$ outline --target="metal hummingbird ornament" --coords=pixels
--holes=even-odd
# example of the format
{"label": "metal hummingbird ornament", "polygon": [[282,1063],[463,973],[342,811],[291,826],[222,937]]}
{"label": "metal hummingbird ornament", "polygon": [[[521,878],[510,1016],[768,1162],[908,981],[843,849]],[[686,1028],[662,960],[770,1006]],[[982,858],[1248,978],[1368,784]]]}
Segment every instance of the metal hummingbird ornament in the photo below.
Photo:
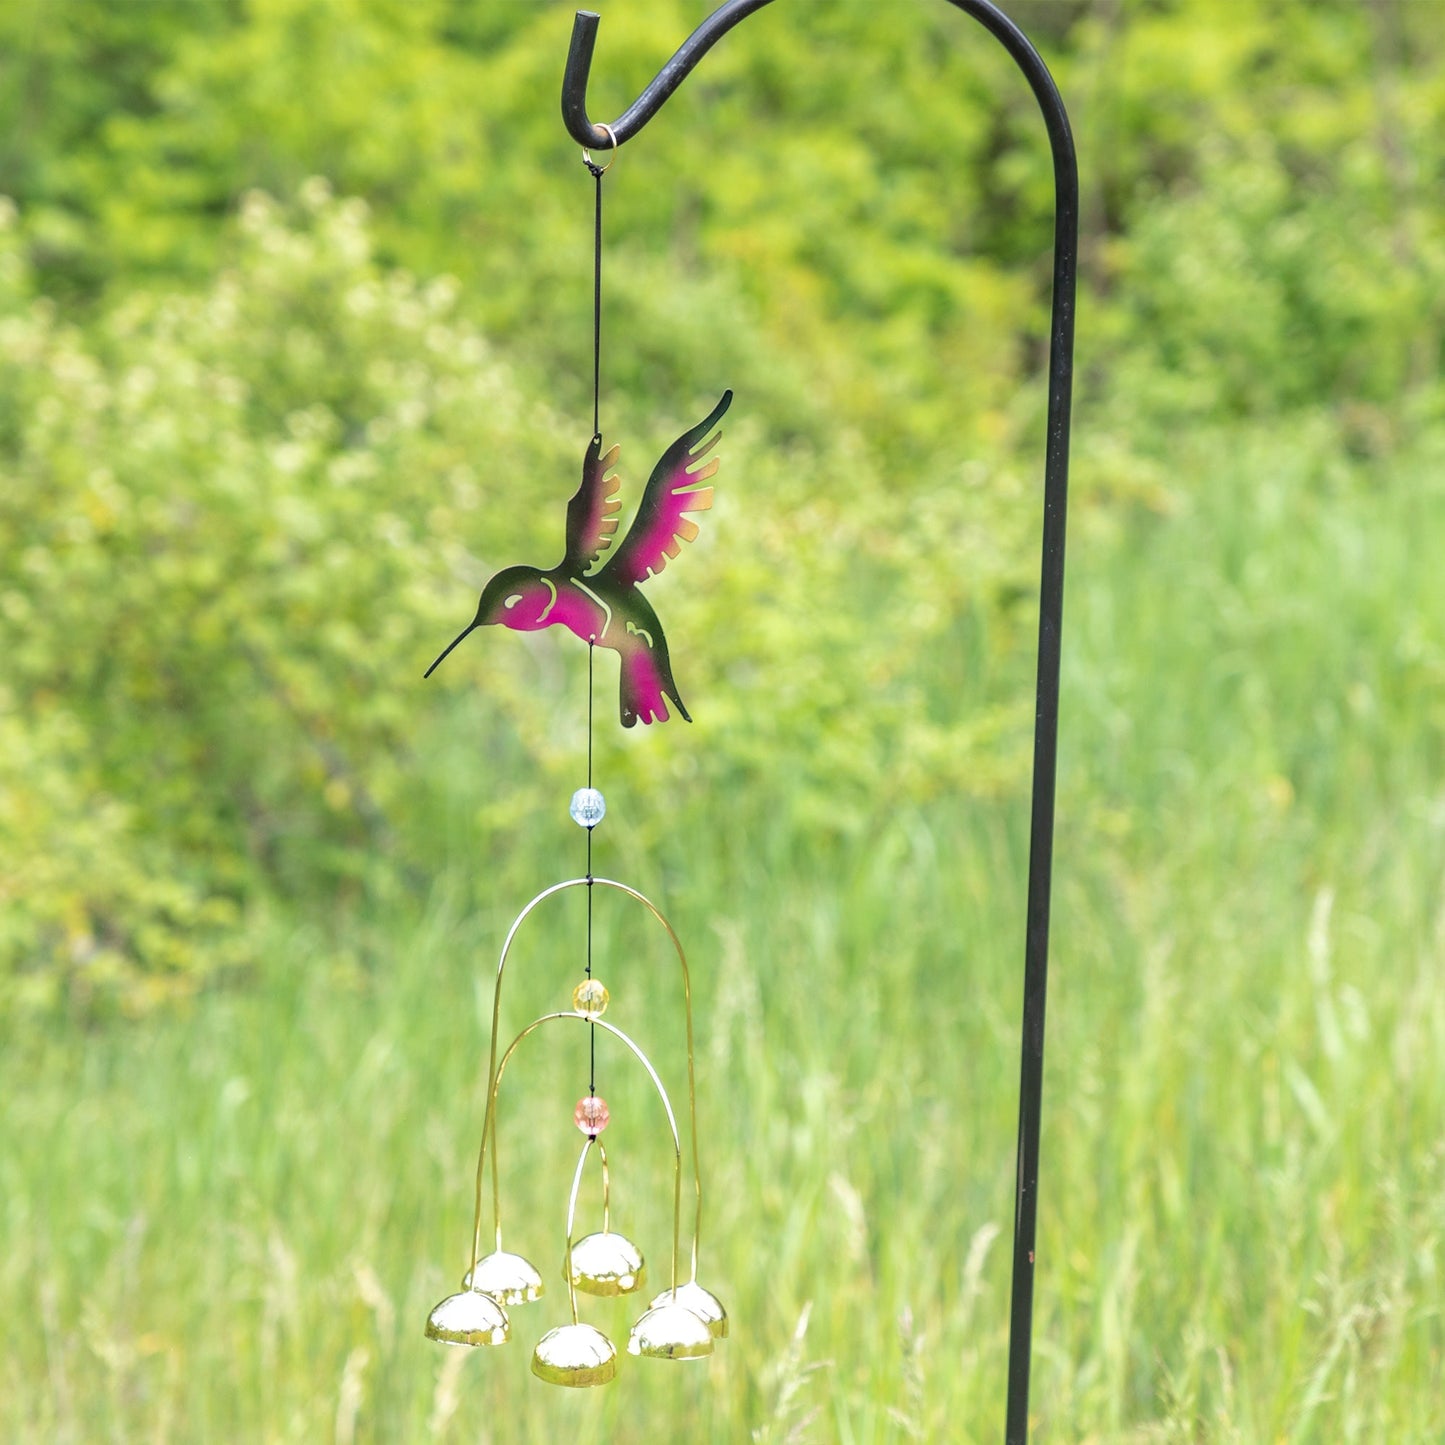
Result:
{"label": "metal hummingbird ornament", "polygon": [[[494,989],[487,1093],[476,1173],[471,1259],[459,1291],[443,1299],[427,1317],[426,1336],[451,1345],[501,1345],[511,1336],[510,1310],[537,1300],[545,1291],[542,1273],[524,1257],[504,1249],[498,1162],[498,1101],[507,1066],[522,1044],[555,1023],[582,1023],[589,1031],[590,1078],[571,1118],[584,1137],[566,1209],[562,1275],[568,1290],[571,1320],[544,1333],[533,1352],[532,1372],[547,1383],[576,1387],[605,1384],[617,1375],[618,1351],[605,1334],[579,1318],[578,1293],[612,1297],[641,1290],[647,1276],[643,1251],[611,1226],[611,1165],[600,1138],[612,1115],[597,1088],[597,1034],[620,1045],[623,1060],[643,1068],[661,1102],[673,1149],[673,1224],[667,1288],[655,1296],[629,1333],[628,1352],[638,1356],[677,1360],[705,1358],[728,1332],[728,1315],[716,1296],[697,1280],[703,1198],[697,1129],[691,982],[683,944],[657,905],[629,885],[593,875],[593,833],[607,812],[592,777],[593,663],[597,646],[617,652],[620,662],[619,714],[624,727],[667,720],[669,700],[684,720],[692,721],[678,693],[662,624],[640,588],[699,533],[691,515],[711,508],[719,422],[733,399],[727,390],[707,417],[671,444],[651,471],[634,522],[614,551],[620,508],[616,444],[604,453],[599,423],[602,176],[615,158],[616,141],[606,167],[582,156],[596,183],[594,280],[594,425],[578,489],[568,504],[564,556],[551,570],[521,564],[503,568],[483,588],[474,619],[426,670],[428,677],[462,640],[481,627],[497,624],[521,632],[561,625],[588,644],[588,783],[573,794],[568,812],[586,833],[586,874],[551,885],[531,900],[513,922],[502,948]],[[679,965],[686,1036],[688,1115],[694,1198],[688,1277],[681,1276],[683,1149],[677,1114],[658,1070],[635,1040],[603,1017],[612,994],[593,973],[593,904],[598,887],[638,904],[665,932]],[[523,923],[548,901],[578,886],[586,889],[585,976],[571,992],[571,1008],[543,1014],[499,1050],[500,999],[509,956]],[[573,1239],[584,1168],[595,1149],[601,1172],[601,1230]],[[482,1255],[483,1189],[490,1149],[494,1248]]]}
{"label": "metal hummingbird ornament", "polygon": [[516,631],[534,631],[561,624],[583,641],[615,650],[620,656],[620,715],[623,726],[667,720],[666,698],[672,700],[684,720],[692,721],[673,681],[669,651],[660,620],[640,589],[641,582],[661,571],[700,530],[687,514],[711,509],[714,489],[698,485],[717,473],[718,458],[706,459],[722,434],[712,430],[731,404],[732,392],[727,390],[708,417],[682,435],[664,452],[651,473],[636,516],[622,544],[596,572],[587,572],[610,547],[617,528],[619,478],[608,471],[618,462],[619,445],[601,454],[602,436],[594,434],[584,459],[580,486],[568,504],[565,555],[557,566],[548,570],[526,565],[507,566],[483,588],[475,618],[431,664],[427,677],[471,631],[496,623]]}

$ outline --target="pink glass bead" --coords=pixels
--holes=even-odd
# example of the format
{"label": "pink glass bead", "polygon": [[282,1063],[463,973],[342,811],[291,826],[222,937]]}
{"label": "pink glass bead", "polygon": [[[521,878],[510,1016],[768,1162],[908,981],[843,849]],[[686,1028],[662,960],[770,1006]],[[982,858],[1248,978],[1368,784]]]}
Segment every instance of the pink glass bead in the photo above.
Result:
{"label": "pink glass bead", "polygon": [[574,1121],[581,1132],[590,1137],[594,1138],[606,1128],[610,1119],[610,1113],[605,1100],[597,1096],[588,1096],[578,1101],[574,1113]]}

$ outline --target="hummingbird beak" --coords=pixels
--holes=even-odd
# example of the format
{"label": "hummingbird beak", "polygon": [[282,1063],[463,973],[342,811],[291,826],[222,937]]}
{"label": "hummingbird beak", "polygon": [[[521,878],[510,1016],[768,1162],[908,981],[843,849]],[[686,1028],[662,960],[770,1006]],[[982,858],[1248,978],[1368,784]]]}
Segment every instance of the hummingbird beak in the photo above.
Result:
{"label": "hummingbird beak", "polygon": [[440,664],[460,642],[481,624],[479,620],[475,620],[453,640],[435,660],[425,672],[424,679],[429,678]]}

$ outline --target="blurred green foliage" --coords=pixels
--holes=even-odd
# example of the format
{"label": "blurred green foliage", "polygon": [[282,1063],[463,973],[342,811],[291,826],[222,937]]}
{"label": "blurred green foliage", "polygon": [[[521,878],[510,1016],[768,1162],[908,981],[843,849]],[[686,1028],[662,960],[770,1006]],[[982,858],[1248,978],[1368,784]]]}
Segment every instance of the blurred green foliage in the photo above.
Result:
{"label": "blurred green foliage", "polygon": [[[11,849],[26,858],[76,810],[52,885],[16,887],[2,966],[53,998],[58,978],[188,979],[229,955],[195,920],[230,920],[257,880],[299,890],[356,875],[358,856],[399,855],[395,816],[419,771],[406,749],[417,702],[400,687],[490,566],[553,549],[586,387],[587,187],[548,104],[568,15],[563,7],[275,0],[250,7],[72,4],[7,9],[5,184],[20,205],[5,227],[5,656],[15,775]],[[688,640],[725,631],[728,647],[684,668],[710,690],[709,766],[716,782],[785,754],[821,796],[803,812],[858,821],[869,792],[1008,785],[1022,760],[997,752],[1010,715],[938,716],[920,667],[971,614],[1007,654],[1028,575],[1027,481],[1039,416],[1050,185],[1030,100],[993,47],[958,43],[954,16],[924,5],[903,25],[890,9],[857,4],[772,10],[733,36],[609,182],[606,400],[640,482],[643,437],[730,381],[743,397],[715,527],[731,533],[703,588],[670,599]],[[1175,426],[1335,403],[1363,452],[1392,445],[1405,421],[1438,416],[1445,244],[1428,177],[1442,168],[1438,41],[1413,6],[1235,6],[1225,28],[1207,3],[1035,8],[1081,127],[1087,207],[1082,481],[1151,504]],[[595,106],[632,93],[701,8],[661,2],[608,15]],[[533,754],[549,750],[521,713],[538,677],[487,657]],[[140,866],[129,883],[95,863],[120,841]],[[256,186],[299,200],[293,216],[252,194]],[[315,174],[370,203],[334,202]]]}
{"label": "blurred green foliage", "polygon": [[[289,196],[312,173],[376,206],[382,260],[459,276],[483,327],[551,375],[562,357],[576,371],[587,231],[573,151],[553,112],[571,12],[561,5],[274,0],[247,6],[67,2],[6,13],[7,188],[23,202],[46,293],[89,296],[147,274],[207,276],[239,196],[252,186]],[[932,441],[1006,404],[1039,359],[1051,184],[1032,102],[998,48],[971,42],[948,7],[911,0],[906,11],[846,0],[836,5],[776,6],[730,36],[614,178],[612,303],[632,342],[609,357],[619,389],[662,385],[691,398],[700,358],[676,337],[679,304],[692,288],[725,288],[733,312],[746,297],[764,344],[808,371],[805,384],[895,443]],[[1439,363],[1441,233],[1432,184],[1443,162],[1438,30],[1427,8],[1392,0],[1281,5],[1235,0],[1226,26],[1209,0],[1137,3],[1024,5],[1073,104],[1084,153],[1091,308],[1087,360],[1109,368],[1126,355],[1173,375],[1198,409],[1267,410],[1317,397],[1385,399]],[[595,107],[604,112],[628,99],[708,6],[655,0],[605,14]],[[794,397],[782,393],[769,417],[788,426]]]}
{"label": "blurred green foliage", "polygon": [[[408,685],[492,566],[552,553],[586,422],[589,187],[552,111],[566,7],[298,0],[232,5],[67,3],[8,7],[2,17],[5,213],[0,448],[7,769],[6,846],[15,864],[0,969],[37,998],[116,985],[129,1007],[244,955],[233,924],[255,892],[347,888],[366,867],[393,878],[426,851],[416,787],[445,787],[410,750],[422,696]],[[635,487],[653,449],[725,383],[739,390],[719,507],[683,585],[660,584],[690,693],[703,692],[708,787],[787,767],[792,813],[862,827],[879,797],[1014,788],[1023,776],[1022,679],[1045,326],[1051,184],[1031,100],[997,47],[966,43],[945,7],[846,4],[773,8],[731,37],[609,179],[604,421]],[[1028,10],[1072,99],[1086,163],[1080,502],[1167,508],[1169,455],[1178,426],[1331,407],[1358,454],[1377,455],[1440,415],[1445,233],[1430,181],[1442,168],[1441,41],[1413,5],[1234,5],[1226,28],[1202,0],[1162,5],[1043,5]],[[547,647],[451,665],[440,684],[455,691],[483,671],[489,709],[531,758],[563,766],[576,737],[537,732],[563,684]],[[604,113],[636,90],[705,7],[659,0],[607,14],[593,107]],[[634,775],[662,790],[696,762],[667,743]],[[959,720],[944,680],[962,668],[978,703]]]}
{"label": "blurred green foliage", "polygon": [[[63,986],[67,974],[85,990],[121,982],[132,1005],[168,982],[185,987],[235,953],[193,926],[203,918],[233,924],[256,871],[293,894],[355,873],[347,861],[384,833],[406,714],[395,691],[376,682],[402,665],[428,611],[417,561],[445,556],[436,539],[458,530],[454,512],[473,501],[467,428],[494,407],[508,420],[487,430],[488,449],[505,468],[529,464],[535,449],[514,450],[525,412],[475,333],[454,323],[455,285],[380,276],[369,263],[360,202],[336,205],[318,183],[301,200],[308,227],[286,230],[263,198],[252,197],[240,222],[239,263],[199,294],[134,293],[84,330],[61,322],[50,304],[13,290],[3,324],[9,473],[0,513],[8,569],[3,597],[8,720],[28,741],[6,757],[16,829],[7,840],[22,863],[8,915],[7,969]],[[53,755],[64,789],[43,764]]]}

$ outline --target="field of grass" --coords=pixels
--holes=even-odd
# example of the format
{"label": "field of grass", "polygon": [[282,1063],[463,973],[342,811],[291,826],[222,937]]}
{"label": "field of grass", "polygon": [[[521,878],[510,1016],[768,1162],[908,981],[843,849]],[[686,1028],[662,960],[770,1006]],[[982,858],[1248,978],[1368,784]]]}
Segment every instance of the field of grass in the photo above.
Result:
{"label": "field of grass", "polygon": [[[518,1064],[500,1134],[509,1243],[542,1265],[548,1296],[513,1313],[514,1342],[495,1351],[447,1350],[422,1339],[424,1317],[465,1268],[493,962],[509,919],[534,891],[581,869],[580,839],[558,795],[504,834],[477,825],[493,785],[470,716],[431,716],[418,704],[439,858],[436,876],[361,911],[276,914],[267,963],[251,987],[204,992],[187,1009],[120,1026],[8,1025],[0,1052],[0,1437],[18,1441],[819,1441],[996,1440],[1002,1437],[1025,830],[1023,795],[889,804],[841,829],[790,810],[788,762],[640,824],[624,788],[610,791],[597,868],[650,891],[675,920],[695,967],[706,1215],[701,1277],[729,1306],[733,1334],[710,1363],[674,1366],[626,1358],[615,1386],[585,1393],[548,1389],[528,1376],[532,1342],[566,1315],[558,1276],[583,1045],[566,1034]],[[1445,1438],[1445,797],[1442,449],[1350,462],[1322,422],[1314,431],[1181,438],[1155,505],[1110,502],[1083,483],[1071,544],[1033,1395],[1039,1441],[1431,1442]],[[599,1083],[613,1105],[614,1216],[663,1275],[671,1193],[655,1105],[603,1047]],[[643,1038],[681,1091],[677,991],[657,939],[599,900],[597,957],[616,1023]],[[938,707],[1014,702],[1025,726],[1031,659],[967,621],[924,685]],[[564,1004],[576,979],[579,912],[570,902],[541,919],[518,952],[507,1025]],[[584,1316],[623,1339],[635,1303],[584,1302]]]}

